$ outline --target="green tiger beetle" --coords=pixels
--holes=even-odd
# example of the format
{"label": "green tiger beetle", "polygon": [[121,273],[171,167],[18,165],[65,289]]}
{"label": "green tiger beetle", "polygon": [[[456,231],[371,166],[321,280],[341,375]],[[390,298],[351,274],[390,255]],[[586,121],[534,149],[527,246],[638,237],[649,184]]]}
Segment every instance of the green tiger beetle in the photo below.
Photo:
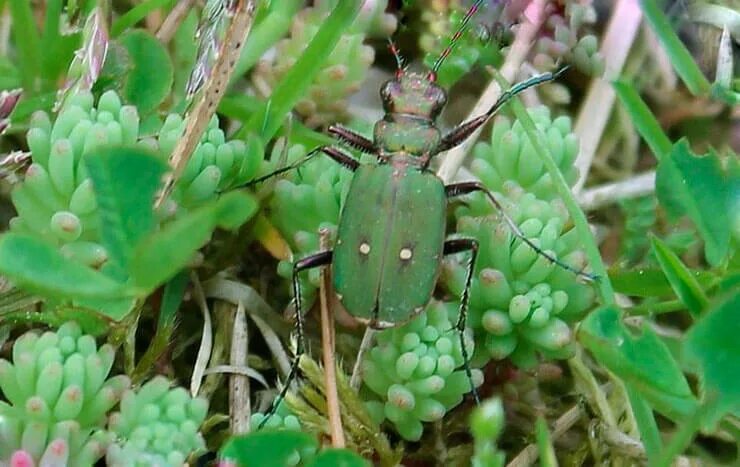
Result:
{"label": "green tiger beetle", "polygon": [[476,402],[479,398],[472,379],[464,343],[464,333],[470,288],[479,244],[475,238],[445,239],[447,206],[450,198],[481,191],[500,213],[514,235],[542,256],[575,274],[594,279],[589,275],[560,262],[526,238],[491,192],[478,181],[468,181],[446,185],[429,167],[433,157],[460,144],[484,124],[511,98],[528,88],[556,79],[565,70],[539,75],[517,84],[502,94],[488,111],[455,127],[444,136],[435,122],[447,102],[446,91],[436,83],[436,74],[483,0],[477,0],[469,10],[447,46],[427,73],[414,73],[404,69],[395,47],[390,45],[398,64],[395,77],[383,84],[380,92],[385,116],[375,124],[372,140],[339,125],[331,125],[327,131],[345,145],[376,157],[377,163],[363,164],[343,150],[333,146],[318,147],[299,162],[249,183],[253,184],[302,164],[315,154],[322,153],[354,173],[340,218],[334,248],[305,257],[293,263],[292,284],[296,310],[296,353],[286,382],[267,414],[266,421],[286,395],[291,382],[297,375],[299,359],[306,347],[305,343],[299,275],[304,270],[332,265],[334,287],[337,297],[351,316],[371,328],[384,329],[402,325],[421,313],[432,298],[444,256],[467,252],[470,256],[455,329],[459,332],[466,371]]}

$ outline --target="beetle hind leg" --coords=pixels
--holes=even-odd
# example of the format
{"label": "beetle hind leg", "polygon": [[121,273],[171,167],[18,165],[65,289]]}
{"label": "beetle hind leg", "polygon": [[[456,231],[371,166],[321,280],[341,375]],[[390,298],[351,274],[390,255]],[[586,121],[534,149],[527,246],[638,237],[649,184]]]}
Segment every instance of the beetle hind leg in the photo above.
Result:
{"label": "beetle hind leg", "polygon": [[470,257],[467,268],[467,272],[465,280],[465,284],[460,302],[458,317],[455,327],[459,336],[464,368],[471,387],[471,391],[474,397],[476,404],[480,405],[480,398],[475,384],[473,380],[472,371],[469,364],[470,357],[465,346],[465,332],[467,316],[470,294],[469,294],[479,247],[478,240],[471,238],[461,238],[444,241],[443,256],[469,251]]}
{"label": "beetle hind leg", "polygon": [[299,279],[299,273],[303,271],[331,264],[333,252],[330,250],[317,253],[304,258],[298,261],[293,265],[292,278],[292,285],[296,311],[296,320],[295,331],[297,342],[295,354],[288,374],[286,378],[285,382],[278,395],[273,401],[269,409],[264,418],[259,425],[257,429],[261,429],[277,410],[280,404],[284,399],[292,383],[298,376],[299,365],[300,359],[306,348],[306,341],[304,331],[304,319],[302,311],[301,296],[301,291]]}

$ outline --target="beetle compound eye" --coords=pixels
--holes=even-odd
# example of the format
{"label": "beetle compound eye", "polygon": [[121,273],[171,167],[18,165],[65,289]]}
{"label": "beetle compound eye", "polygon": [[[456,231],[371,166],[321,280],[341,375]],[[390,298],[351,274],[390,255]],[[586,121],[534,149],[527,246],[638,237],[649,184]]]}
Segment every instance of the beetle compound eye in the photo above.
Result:
{"label": "beetle compound eye", "polygon": [[431,71],[427,74],[427,79],[428,81],[433,83],[436,82],[437,78],[437,74],[435,72]]}

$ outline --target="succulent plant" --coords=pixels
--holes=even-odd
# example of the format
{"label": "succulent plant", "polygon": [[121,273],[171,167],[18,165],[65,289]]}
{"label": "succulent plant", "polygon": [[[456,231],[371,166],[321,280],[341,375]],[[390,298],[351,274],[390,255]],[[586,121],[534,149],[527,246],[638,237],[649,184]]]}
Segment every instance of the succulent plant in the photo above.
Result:
{"label": "succulent plant", "polygon": [[[237,139],[227,141],[224,133],[219,127],[218,117],[214,114],[201,140],[195,149],[175,187],[172,197],[172,203],[166,211],[171,212],[183,208],[187,210],[217,196],[220,192],[247,182],[254,177],[261,165],[264,151],[261,141],[257,138],[250,138],[247,143]],[[185,128],[185,123],[180,115],[169,114],[159,132],[157,139],[158,151],[166,159],[173,151]]]}
{"label": "succulent plant", "polygon": [[[431,422],[439,420],[451,409],[462,401],[465,394],[471,391],[471,383],[463,367],[464,362],[459,334],[455,327],[458,303],[432,302],[423,313],[405,325],[379,332],[376,337],[376,343],[363,361],[362,370],[363,384],[380,400],[370,401],[366,405],[378,422],[388,419],[404,439],[414,441],[419,440],[423,432],[422,422]],[[474,341],[466,333],[465,340],[467,355],[473,355]],[[472,373],[475,386],[482,384],[483,376],[479,370],[473,369]]]}
{"label": "succulent plant", "polygon": [[136,109],[132,106],[122,106],[118,96],[113,90],[103,94],[95,107],[92,95],[88,92],[81,92],[68,98],[53,124],[46,113],[38,112],[33,115],[27,137],[33,162],[27,170],[24,182],[15,187],[12,193],[12,201],[19,215],[10,221],[10,226],[13,231],[31,234],[42,238],[60,247],[64,255],[88,265],[100,266],[107,260],[108,254],[99,242],[99,220],[97,216],[97,203],[84,161],[85,157],[104,145],[134,144],[138,141],[139,119]]}
{"label": "succulent plant", "polygon": [[[578,320],[594,300],[595,294],[592,287],[580,282],[574,273],[555,264],[518,239],[514,238],[510,228],[493,211],[487,199],[472,196],[467,206],[457,208],[457,235],[475,237],[481,243],[470,293],[469,325],[475,330],[479,351],[487,351],[487,355],[478,354],[479,358],[489,357],[499,359],[510,357],[517,365],[527,367],[536,363],[536,351],[550,358],[561,358],[570,355],[573,343],[573,336],[568,324]],[[496,194],[504,209],[527,238],[544,251],[575,270],[586,269],[585,254],[581,251],[575,229],[568,225],[568,213],[561,201],[542,201],[530,193],[526,193],[513,182],[505,182],[503,194]],[[443,282],[456,295],[461,296],[468,262],[453,258],[444,261]]]}
{"label": "succulent plant", "polygon": [[[107,261],[108,254],[99,241],[99,222],[96,198],[85,164],[85,158],[94,155],[96,149],[107,145],[130,145],[139,144],[158,152],[164,160],[168,158],[184,128],[184,122],[178,114],[169,115],[155,140],[148,138],[140,139],[138,114],[135,107],[123,104],[115,91],[106,91],[95,105],[90,92],[80,92],[69,97],[53,123],[45,112],[37,112],[32,118],[27,137],[33,163],[28,168],[23,182],[14,188],[11,197],[19,215],[10,221],[11,230],[40,237],[60,247],[63,254],[86,265],[99,267]],[[226,141],[223,131],[218,128],[218,119],[214,116],[175,188],[171,201],[163,207],[164,218],[175,215],[182,209],[189,209],[217,196],[218,192],[246,182],[256,174],[262,160],[263,149],[260,140],[253,138],[247,143],[238,140]]]}
{"label": "succulent plant", "polygon": [[61,326],[57,332],[26,333],[15,341],[12,353],[13,363],[0,359],[0,388],[8,402],[0,402],[0,466],[4,462],[8,465],[63,465],[90,466],[103,456],[111,438],[102,430],[108,411],[117,404],[129,384],[127,376],[117,376],[106,380],[113,363],[115,351],[109,344],[98,348],[92,335],[83,335],[79,325],[70,322]]}
{"label": "succulent plant", "polygon": [[283,403],[278,406],[278,407],[275,413],[271,414],[262,427],[261,425],[266,417],[266,413],[257,412],[252,414],[250,418],[250,427],[252,431],[255,431],[262,428],[269,429],[282,429],[300,431],[301,429],[301,425],[299,419],[288,409],[287,404]]}
{"label": "succulent plant", "polygon": [[191,398],[184,388],[170,388],[170,383],[166,378],[158,376],[148,382],[136,391],[128,390],[123,395],[119,412],[112,414],[109,421],[109,431],[116,436],[116,442],[109,447],[106,456],[107,465],[121,467],[155,466],[166,467],[175,467],[183,465],[188,456],[204,450],[206,445],[198,429],[207,415],[208,402],[200,398]]}
{"label": "succulent plant", "polygon": [[496,444],[496,440],[500,435],[503,430],[504,422],[504,412],[503,405],[500,399],[494,398],[482,402],[480,406],[475,409],[471,415],[470,420],[470,430],[474,440],[474,454],[470,464],[474,467],[500,467],[504,465],[505,457],[504,453],[497,450]]}
{"label": "succulent plant", "polygon": [[594,76],[602,75],[604,68],[604,59],[598,51],[598,41],[595,35],[586,33],[584,28],[588,25],[596,22],[596,13],[591,0],[580,0],[576,1],[558,0],[548,4],[546,11],[547,18],[534,47],[535,54],[532,61],[536,68],[542,71],[548,71],[554,69],[560,61],[572,62],[578,69],[587,74]]}
{"label": "succulent plant", "polygon": [[[383,5],[387,2],[371,2],[370,8],[360,14],[355,22],[344,34],[326,61],[323,68],[305,94],[304,98],[298,101],[294,110],[305,119],[305,123],[311,127],[318,127],[347,119],[347,98],[358,91],[370,66],[374,60],[374,48],[363,44],[368,32],[376,29],[380,23],[395,27],[395,23],[386,18]],[[278,83],[298,59],[330,12],[336,2],[328,0],[314,1],[314,5],[299,12],[294,19],[289,37],[279,42],[276,47],[276,53],[271,61],[262,60],[255,69],[255,79],[264,83]],[[377,20],[379,13],[383,19]]]}
{"label": "succulent plant", "polygon": [[[478,352],[475,362],[480,363],[488,358],[502,359],[508,357],[521,367],[534,365],[537,352],[551,358],[567,357],[572,350],[573,337],[569,324],[578,320],[594,300],[595,293],[589,285],[581,283],[573,272],[557,265],[517,238],[486,198],[480,194],[473,194],[456,210],[457,234],[478,239],[480,248],[472,283],[469,324],[475,331]],[[505,211],[528,239],[545,252],[575,270],[586,269],[585,254],[580,250],[576,233],[570,224],[568,211],[557,196],[552,181],[533,149],[521,125],[501,118],[494,125],[490,142],[476,145],[471,169],[495,195]],[[578,150],[578,141],[570,129],[570,120],[564,116],[550,120],[549,110],[542,108],[528,110],[539,131],[544,135],[550,155],[568,182],[573,183],[577,177],[577,170],[572,165]],[[458,296],[462,294],[467,266],[467,260],[451,258],[444,261],[443,280],[448,289]]]}
{"label": "succulent plant", "polygon": [[[512,124],[508,118],[502,116],[495,120],[489,141],[476,144],[473,151],[474,159],[471,164],[471,170],[490,190],[503,191],[505,181],[514,181],[522,188],[543,200],[553,200],[557,195],[550,176],[534,150],[521,124],[517,121]],[[579,143],[576,136],[572,131],[571,119],[565,115],[551,119],[550,110],[545,106],[527,110],[537,128],[544,136],[546,149],[562,173],[567,183],[572,185],[578,177],[578,170],[572,165],[579,152]]]}

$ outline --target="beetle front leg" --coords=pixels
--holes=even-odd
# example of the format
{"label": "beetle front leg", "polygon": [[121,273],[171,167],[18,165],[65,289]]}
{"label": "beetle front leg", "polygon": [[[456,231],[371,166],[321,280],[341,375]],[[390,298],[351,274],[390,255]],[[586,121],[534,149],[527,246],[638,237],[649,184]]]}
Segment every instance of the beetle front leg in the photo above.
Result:
{"label": "beetle front leg", "polygon": [[568,68],[566,67],[554,73],[546,73],[535,76],[525,81],[516,84],[502,94],[488,111],[481,115],[464,122],[454,128],[444,136],[433,152],[433,155],[446,151],[460,144],[465,140],[490,119],[501,107],[518,94],[527,89],[556,79]]}
{"label": "beetle front leg", "polygon": [[279,405],[284,399],[291,384],[297,376],[300,358],[305,351],[306,345],[301,299],[301,291],[299,277],[299,272],[331,264],[333,253],[331,250],[317,253],[301,259],[293,265],[292,278],[292,285],[296,311],[296,322],[295,331],[297,339],[296,350],[292,364],[284,385],[257,429],[263,428],[262,427],[276,411]]}
{"label": "beetle front leg", "polygon": [[455,326],[460,336],[461,353],[464,361],[464,368],[471,386],[471,391],[477,404],[480,404],[480,399],[472,377],[472,372],[469,365],[469,357],[465,345],[464,334],[466,323],[470,294],[469,294],[479,248],[478,240],[471,238],[462,238],[460,239],[453,239],[445,241],[443,249],[443,255],[445,256],[467,251],[471,252],[468,264],[464,287],[459,308],[459,313],[457,322]]}
{"label": "beetle front leg", "polygon": [[447,196],[450,197],[469,194],[478,191],[484,193],[499,212],[514,235],[531,248],[538,254],[542,256],[556,265],[579,276],[591,281],[596,280],[596,276],[586,273],[567,264],[562,262],[533,243],[530,239],[525,236],[518,226],[505,211],[503,207],[498,200],[494,197],[493,193],[480,182],[476,181],[469,181],[452,184],[445,187]]}
{"label": "beetle front leg", "polygon": [[373,141],[368,139],[356,132],[352,130],[337,124],[329,125],[328,133],[336,137],[343,142],[352,147],[368,154],[377,154],[378,150]]}

